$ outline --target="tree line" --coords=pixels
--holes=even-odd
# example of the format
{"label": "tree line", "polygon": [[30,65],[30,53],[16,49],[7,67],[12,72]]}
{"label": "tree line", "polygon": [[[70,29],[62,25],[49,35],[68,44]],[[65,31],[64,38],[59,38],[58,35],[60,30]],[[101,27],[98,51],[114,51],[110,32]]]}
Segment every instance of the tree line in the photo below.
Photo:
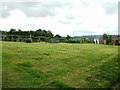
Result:
{"label": "tree line", "polygon": [[[0,30],[0,33],[2,33],[2,39],[3,41],[7,41],[22,42],[44,42],[48,43],[46,42],[52,42],[50,41],[55,42],[70,43],[95,43],[94,38],[95,37],[91,36],[88,38],[85,37],[87,36],[82,36],[78,38],[72,37],[69,35],[68,35],[65,37],[63,37],[58,34],[54,35],[50,30],[38,29],[34,31],[30,30],[31,31],[24,31],[20,29],[17,30],[12,28],[8,31],[6,31]],[[106,41],[107,46],[108,44],[112,44],[112,35],[111,35],[104,33],[102,36],[104,41],[105,39]],[[119,42],[120,41],[116,41],[117,45]],[[119,37],[120,37],[120,35],[116,35]]]}
{"label": "tree line", "polygon": [[0,30],[0,31],[2,34],[2,40],[5,41],[9,41],[24,42],[31,42],[30,38],[31,38],[33,42],[42,42],[40,41],[45,42],[47,42],[45,43],[50,42],[51,39],[58,40],[61,42],[68,42],[66,41],[72,37],[68,35],[65,37],[63,37],[58,34],[54,35],[50,30],[39,29],[35,31],[30,30],[32,31],[24,31],[20,29],[17,30],[12,28],[13,29],[8,30],[10,31],[6,31]]}
{"label": "tree line", "polygon": [[[11,31],[6,31],[0,30],[0,31],[2,34],[2,39],[3,41],[7,41],[22,42],[46,42],[46,43],[51,41],[52,40],[56,41],[59,40],[59,42],[66,43],[83,43],[87,42],[85,37],[84,36],[79,39],[76,39],[72,37],[69,35],[68,35],[65,37],[60,36],[59,34],[54,35],[50,30],[45,30],[39,29],[35,31],[30,30],[32,31],[24,31],[20,29],[17,30],[12,28],[12,29],[9,30]],[[31,35],[31,40],[30,38]]]}

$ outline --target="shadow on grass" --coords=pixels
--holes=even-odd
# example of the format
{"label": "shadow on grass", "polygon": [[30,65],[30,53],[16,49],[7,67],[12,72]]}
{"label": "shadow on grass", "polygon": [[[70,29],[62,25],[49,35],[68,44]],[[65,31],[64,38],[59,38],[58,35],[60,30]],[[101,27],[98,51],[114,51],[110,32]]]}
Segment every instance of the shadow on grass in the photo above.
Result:
{"label": "shadow on grass", "polygon": [[56,80],[52,82],[48,85],[55,87],[56,88],[72,88],[72,87],[58,80]]}
{"label": "shadow on grass", "polygon": [[19,69],[19,70],[24,71],[25,71],[31,75],[32,76],[38,78],[44,78],[45,74],[44,76],[44,73],[39,70],[35,69],[32,68],[32,64],[29,62],[25,62],[21,63],[17,64],[17,65]]}

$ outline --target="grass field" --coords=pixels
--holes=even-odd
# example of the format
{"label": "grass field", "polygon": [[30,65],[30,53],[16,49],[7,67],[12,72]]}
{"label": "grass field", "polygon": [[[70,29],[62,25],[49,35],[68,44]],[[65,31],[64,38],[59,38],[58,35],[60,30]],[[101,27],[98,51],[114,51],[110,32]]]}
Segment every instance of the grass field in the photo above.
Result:
{"label": "grass field", "polygon": [[2,55],[2,72],[3,74],[2,79],[3,77],[2,82],[3,88],[11,88],[9,87],[18,88],[31,88],[29,87],[38,88],[46,87],[53,88],[51,87],[68,88],[109,88],[114,83],[118,80],[118,46],[106,45],[85,44],[65,44],[59,43],[61,44],[41,43],[34,43],[14,42],[3,42],[2,45],[2,50],[3,48]]}

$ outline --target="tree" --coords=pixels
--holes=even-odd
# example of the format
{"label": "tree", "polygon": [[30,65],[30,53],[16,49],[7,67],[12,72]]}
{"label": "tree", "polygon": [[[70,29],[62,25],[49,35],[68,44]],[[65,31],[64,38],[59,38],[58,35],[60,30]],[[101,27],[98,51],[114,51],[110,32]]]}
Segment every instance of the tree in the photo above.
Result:
{"label": "tree", "polygon": [[18,35],[22,35],[22,30],[20,29],[18,29],[18,33],[17,31]]}
{"label": "tree", "polygon": [[108,36],[105,32],[103,35],[103,39],[104,39],[106,43],[103,44],[108,44],[109,43],[108,40]]}
{"label": "tree", "polygon": [[106,44],[109,45],[107,44],[111,44],[112,40],[112,35],[109,35],[105,33],[103,35],[103,39],[106,40]]}
{"label": "tree", "polygon": [[22,32],[22,30],[20,29],[18,29],[18,32]]}
{"label": "tree", "polygon": [[16,31],[16,29],[12,29],[14,28],[10,29],[9,33],[12,34],[14,34]]}
{"label": "tree", "polygon": [[[16,41],[26,41],[26,37],[29,35],[32,35],[32,38],[35,39],[36,39],[36,41],[40,40],[41,39],[43,41],[49,41],[50,38],[53,38],[54,35],[53,34],[50,30],[46,31],[46,30],[39,29],[35,31],[29,30],[31,31],[23,31],[20,29],[19,28],[17,32],[16,29],[11,28],[10,31],[6,32],[8,31],[2,31],[3,35],[2,33],[3,37],[2,35],[3,40],[9,41],[8,40],[10,41],[14,39],[16,39]],[[27,40],[27,42],[30,42],[30,40]]]}
{"label": "tree", "polygon": [[103,35],[103,39],[107,40],[108,38],[108,36],[105,32]]}
{"label": "tree", "polygon": [[108,41],[107,39],[109,45],[110,43],[111,45],[112,39],[112,35],[108,35]]}
{"label": "tree", "polygon": [[85,35],[84,37],[83,35],[80,39],[81,43],[85,43],[86,39]]}
{"label": "tree", "polygon": [[53,37],[57,38],[61,38],[62,37],[58,34],[57,34]]}
{"label": "tree", "polygon": [[71,38],[68,34],[66,37],[66,39],[70,39]]}
{"label": "tree", "polygon": [[52,38],[54,36],[52,32],[48,30],[47,32],[47,36]]}
{"label": "tree", "polygon": [[36,32],[43,32],[41,31],[43,30],[40,29],[36,30]]}

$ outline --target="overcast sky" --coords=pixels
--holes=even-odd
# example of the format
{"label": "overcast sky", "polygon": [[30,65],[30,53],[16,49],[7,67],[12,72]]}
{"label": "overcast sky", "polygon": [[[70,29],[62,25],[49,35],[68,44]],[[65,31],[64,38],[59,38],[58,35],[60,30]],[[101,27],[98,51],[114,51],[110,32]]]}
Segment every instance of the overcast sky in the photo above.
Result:
{"label": "overcast sky", "polygon": [[0,29],[9,31],[11,27],[12,28],[26,30],[36,30],[40,28],[41,29],[50,30],[55,34],[60,34],[61,36],[72,35],[70,36],[82,35],[86,35],[101,34],[105,33],[112,34],[117,34],[118,32],[118,1],[120,0],[19,0],[19,3],[18,0],[1,0],[0,5]]}

